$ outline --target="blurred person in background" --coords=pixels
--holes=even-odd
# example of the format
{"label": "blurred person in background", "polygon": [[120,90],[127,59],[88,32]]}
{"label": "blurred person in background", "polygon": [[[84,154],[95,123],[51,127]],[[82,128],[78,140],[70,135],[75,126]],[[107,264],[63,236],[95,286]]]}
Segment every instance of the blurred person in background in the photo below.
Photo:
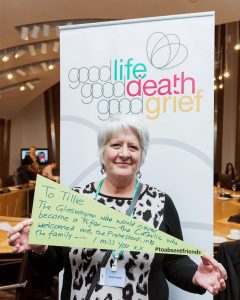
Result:
{"label": "blurred person in background", "polygon": [[48,178],[49,179],[53,180],[57,182],[59,182],[59,178],[58,176],[54,176],[53,174],[53,170],[56,169],[57,165],[58,164],[54,161],[53,161],[49,164],[44,168],[43,168],[42,172],[42,176],[44,176]]}
{"label": "blurred person in background", "polygon": [[240,178],[238,170],[234,168],[233,164],[229,162],[226,164],[225,173],[226,174],[231,176],[232,183],[236,184],[240,183]]}
{"label": "blurred person in background", "polygon": [[35,181],[37,176],[37,174],[41,174],[41,171],[39,163],[36,161],[32,163],[28,168],[28,172],[29,180],[31,180]]}
{"label": "blurred person in background", "polygon": [[36,154],[36,148],[35,146],[31,146],[29,149],[29,154],[25,156],[25,157],[22,161],[22,165],[30,165],[35,162],[39,163],[40,165],[40,162],[38,156]]}

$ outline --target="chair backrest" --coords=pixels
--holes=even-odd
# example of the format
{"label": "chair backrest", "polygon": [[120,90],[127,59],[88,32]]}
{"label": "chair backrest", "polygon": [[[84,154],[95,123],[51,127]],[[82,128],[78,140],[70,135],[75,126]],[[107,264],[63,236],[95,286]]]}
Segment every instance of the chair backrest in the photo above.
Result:
{"label": "chair backrest", "polygon": [[26,293],[25,289],[29,288],[28,287],[28,278],[26,278],[27,267],[26,266],[28,253],[27,252],[21,257],[18,256],[18,255],[11,257],[4,258],[0,265],[1,269],[3,269],[5,273],[8,273],[13,271],[14,269],[14,272],[18,272],[18,277],[14,274],[13,278],[7,278],[11,280],[14,279],[14,283],[12,283],[8,284],[8,280],[5,282],[0,286],[0,290],[3,291],[16,290],[15,296],[16,294],[16,300],[29,300],[32,298],[28,297],[29,298],[25,297]]}
{"label": "chair backrest", "polygon": [[[15,296],[15,300],[23,300],[42,299],[46,299],[52,297],[51,294],[55,292],[54,299],[57,299],[57,285],[58,281],[54,278],[46,275],[40,275],[34,268],[29,257],[29,253],[28,251],[24,253],[23,257],[14,259],[9,263],[9,268],[12,264],[16,264],[16,260],[21,266],[17,268],[18,276],[14,276],[14,283],[10,285],[6,285],[6,283],[2,283],[5,285],[0,285],[0,291],[11,290],[16,290]],[[33,297],[34,294],[37,297]],[[51,289],[54,288],[54,291]],[[0,272],[1,275],[1,269]]]}
{"label": "chair backrest", "polygon": [[20,287],[16,289],[16,296],[15,300],[23,300],[32,299],[30,298],[31,292],[31,276],[29,276],[29,271],[27,263],[28,257],[28,252],[25,252],[23,258],[23,259],[19,273],[18,278],[18,283],[26,283],[26,286],[24,287]]}
{"label": "chair backrest", "polygon": [[222,263],[226,270],[228,275],[227,286],[227,288],[223,291],[214,297],[214,300],[239,300],[240,298],[240,250],[239,252],[240,245],[240,241],[235,241],[233,242],[227,242],[220,244],[218,251],[216,255],[216,259],[221,263]]}
{"label": "chair backrest", "polygon": [[7,177],[3,178],[3,187],[14,186],[15,184],[14,180],[13,175],[8,175]]}
{"label": "chair backrest", "polygon": [[232,189],[231,188],[232,186],[232,182],[231,175],[225,174],[220,174],[218,179],[220,183],[222,188]]}
{"label": "chair backrest", "polygon": [[24,165],[19,167],[18,167],[16,171],[15,170],[14,175],[17,181],[17,184],[24,184],[29,182],[28,167],[29,166]]}

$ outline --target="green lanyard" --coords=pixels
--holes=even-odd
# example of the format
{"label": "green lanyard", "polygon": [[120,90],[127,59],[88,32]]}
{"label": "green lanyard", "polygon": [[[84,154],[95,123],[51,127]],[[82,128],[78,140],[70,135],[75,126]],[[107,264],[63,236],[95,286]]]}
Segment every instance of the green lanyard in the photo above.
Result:
{"label": "green lanyard", "polygon": [[100,190],[103,184],[105,178],[103,178],[100,182],[97,188],[95,196],[95,199],[96,201],[99,195]]}
{"label": "green lanyard", "polygon": [[[115,261],[119,258],[123,257],[123,252],[125,251],[121,250],[120,249],[119,253],[116,253],[116,252],[114,249],[112,252],[112,256],[114,257]],[[98,186],[96,192],[95,199],[96,201],[99,195],[100,191],[100,190],[103,184],[105,178],[101,180]],[[139,181],[136,179],[135,187],[133,192],[132,199],[134,198],[139,186]],[[131,217],[133,217],[134,213],[132,210]]]}

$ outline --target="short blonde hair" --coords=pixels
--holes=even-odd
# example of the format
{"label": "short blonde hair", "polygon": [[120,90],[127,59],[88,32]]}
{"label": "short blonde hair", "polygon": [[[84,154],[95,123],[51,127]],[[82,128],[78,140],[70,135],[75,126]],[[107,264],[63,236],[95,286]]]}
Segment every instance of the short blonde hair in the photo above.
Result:
{"label": "short blonde hair", "polygon": [[120,131],[125,129],[129,129],[133,130],[136,134],[139,140],[141,148],[141,165],[144,163],[148,148],[149,142],[149,132],[146,126],[143,121],[136,117],[132,115],[119,114],[111,117],[107,120],[105,122],[100,128],[98,135],[98,147],[100,158],[101,163],[103,163],[103,157],[104,149],[106,145],[111,138],[113,134]]}

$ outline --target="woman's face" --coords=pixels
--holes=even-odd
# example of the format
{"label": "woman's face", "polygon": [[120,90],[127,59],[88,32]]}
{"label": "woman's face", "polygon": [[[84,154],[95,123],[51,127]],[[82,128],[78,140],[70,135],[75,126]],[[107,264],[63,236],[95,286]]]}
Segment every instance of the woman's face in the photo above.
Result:
{"label": "woman's face", "polygon": [[139,140],[136,134],[131,129],[125,129],[127,130],[122,130],[112,135],[111,139],[109,140],[104,149],[103,157],[103,161],[105,169],[107,176],[115,176],[124,177],[122,176],[130,177],[134,177],[139,169],[141,160],[141,148]]}
{"label": "woman's face", "polygon": [[36,149],[34,147],[30,147],[29,151],[31,155],[35,155]]}
{"label": "woman's face", "polygon": [[232,171],[232,166],[233,165],[229,164],[228,163],[227,168],[228,171]]}

